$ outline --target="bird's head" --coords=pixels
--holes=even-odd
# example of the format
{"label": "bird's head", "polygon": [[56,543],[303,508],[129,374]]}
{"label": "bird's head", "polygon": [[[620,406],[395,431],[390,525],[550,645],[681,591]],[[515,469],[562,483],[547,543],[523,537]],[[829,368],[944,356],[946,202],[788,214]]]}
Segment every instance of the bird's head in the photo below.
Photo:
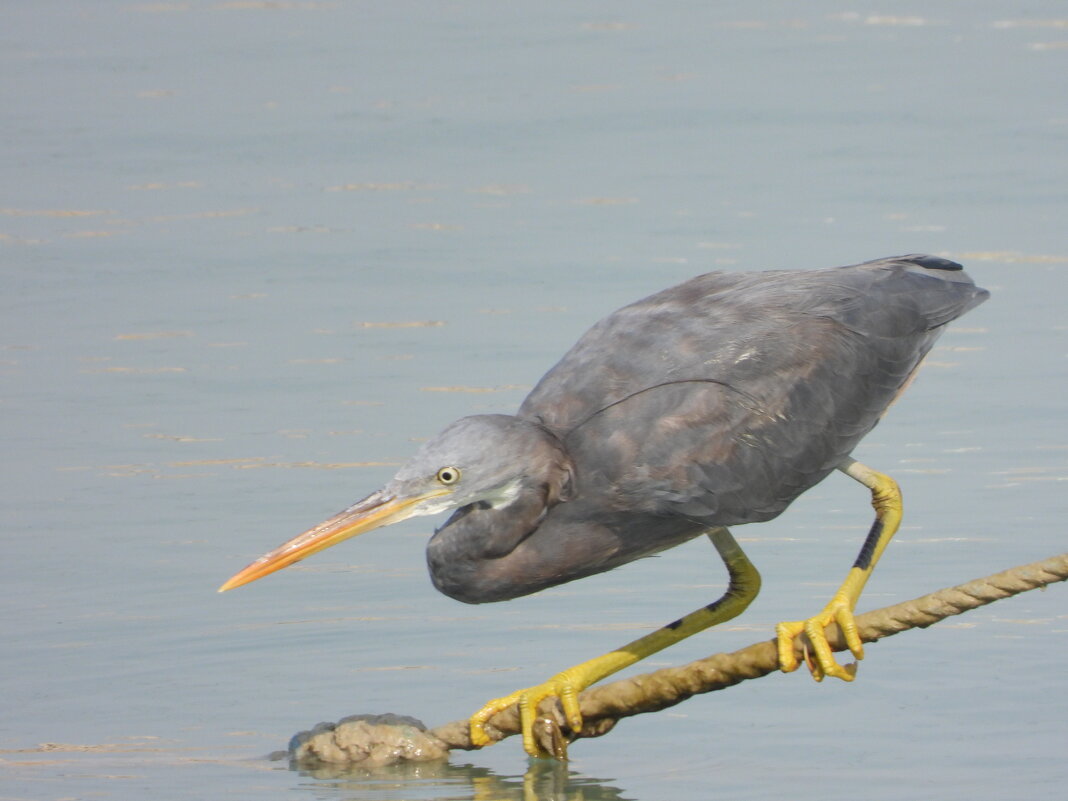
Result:
{"label": "bird's head", "polygon": [[497,508],[505,507],[517,497],[526,482],[558,484],[549,494],[565,498],[571,479],[569,463],[560,443],[542,427],[508,415],[480,415],[459,419],[423,445],[384,487],[256,560],[221,586],[220,592],[238,587],[274,572],[353,536],[413,517],[431,515],[475,504],[483,504]]}

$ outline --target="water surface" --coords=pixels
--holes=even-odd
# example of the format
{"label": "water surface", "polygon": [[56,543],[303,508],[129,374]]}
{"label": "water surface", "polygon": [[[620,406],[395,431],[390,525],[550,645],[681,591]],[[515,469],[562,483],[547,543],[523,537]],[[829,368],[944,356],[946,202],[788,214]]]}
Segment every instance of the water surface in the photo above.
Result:
{"label": "water surface", "polygon": [[[660,799],[822,797],[860,786],[866,798],[1049,796],[1068,779],[1064,668],[1068,614],[1063,586],[1025,596],[872,647],[853,686],[778,675],[622,724],[608,738],[576,744],[567,770],[528,764],[515,741],[438,766],[382,776],[301,774],[258,758],[311,724],[359,712],[400,712],[440,725],[702,605],[722,590],[723,570],[706,542],[509,604],[467,608],[433,592],[421,555],[432,521],[412,522],[361,539],[224,597],[214,587],[253,557],[379,486],[423,439],[463,413],[514,410],[528,388],[588,325],[617,306],[706,270],[829,266],[906,252],[936,252],[962,261],[994,298],[947,332],[917,383],[857,454],[903,483],[907,516],[860,605],[878,607],[1064,550],[1066,435],[1068,29],[1059,2],[816,3],[63,2],[8,4],[0,13],[0,227],[3,520],[0,769],[6,798],[511,798]],[[864,490],[833,476],[775,521],[737,531],[764,576],[764,592],[742,620],[650,659],[645,668],[676,664],[770,636],[773,624],[818,610],[847,570],[870,520]]]}

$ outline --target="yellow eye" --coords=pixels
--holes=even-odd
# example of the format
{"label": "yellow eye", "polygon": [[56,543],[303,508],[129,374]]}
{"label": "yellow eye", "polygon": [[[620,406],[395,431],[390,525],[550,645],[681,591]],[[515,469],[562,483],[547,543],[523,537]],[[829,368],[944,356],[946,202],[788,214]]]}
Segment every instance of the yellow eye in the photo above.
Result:
{"label": "yellow eye", "polygon": [[436,475],[437,480],[442,484],[447,485],[455,484],[461,478],[461,472],[459,468],[450,466],[439,469]]}

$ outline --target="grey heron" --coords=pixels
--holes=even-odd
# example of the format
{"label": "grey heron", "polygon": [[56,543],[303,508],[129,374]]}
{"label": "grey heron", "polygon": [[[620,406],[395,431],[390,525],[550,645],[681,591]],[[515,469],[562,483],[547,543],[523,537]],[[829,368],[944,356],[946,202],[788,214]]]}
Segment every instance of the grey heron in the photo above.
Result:
{"label": "grey heron", "polygon": [[728,530],[730,526],[770,520],[837,468],[870,490],[876,519],[846,579],[824,609],[809,619],[777,625],[781,670],[796,670],[795,640],[804,634],[814,653],[808,664],[814,676],[853,680],[855,667],[836,663],[823,629],[837,622],[856,660],[864,655],[852,616],[859,594],[901,520],[901,496],[895,481],[849,456],[904,388],[946,325],[989,297],[956,263],[934,256],[908,255],[830,269],[704,274],[620,309],[594,325],[535,386],[514,415],[477,415],[460,419],[423,445],[384,487],[255,561],[224,584],[220,592],[253,581],[357,534],[411,517],[453,512],[428,542],[427,559],[432,582],[443,594],[468,603],[503,601],[607,570],[707,534],[728,568],[729,584],[722,598],[608,654],[565,670],[547,681],[488,703],[471,718],[471,738],[476,745],[489,744],[484,725],[498,712],[518,702],[526,752],[542,754],[532,730],[539,701],[557,697],[572,732],[583,726],[576,694],[595,682],[705,628],[737,616],[757,596],[761,578]]}

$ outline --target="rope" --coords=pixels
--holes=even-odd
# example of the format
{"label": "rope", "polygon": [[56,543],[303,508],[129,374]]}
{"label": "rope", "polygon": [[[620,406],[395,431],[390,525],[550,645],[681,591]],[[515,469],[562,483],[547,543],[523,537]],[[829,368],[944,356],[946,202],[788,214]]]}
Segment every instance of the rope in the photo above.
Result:
{"label": "rope", "polygon": [[[733,653],[717,654],[679,667],[667,668],[590,688],[580,695],[580,707],[584,722],[581,732],[571,734],[569,740],[605,735],[621,718],[662,710],[698,694],[716,691],[779,670],[775,640],[757,642]],[[914,628],[925,628],[941,620],[1023,592],[1068,580],[1068,552],[857,616],[858,631],[863,642],[868,643]],[[338,724],[321,724],[315,731],[298,734],[290,744],[289,758],[299,763],[361,761],[360,752],[374,750],[375,744],[362,743],[361,750],[339,746],[344,720]],[[405,739],[406,751],[385,749],[397,756],[380,756],[380,762],[412,760],[412,754],[442,754],[449,749],[474,750],[469,737],[469,723],[465,718],[427,731],[418,726],[421,747],[414,747]],[[538,721],[535,733],[550,752],[566,757],[566,743],[561,732],[563,717],[556,707]],[[496,715],[486,730],[494,742],[519,733],[518,709],[513,707]],[[834,652],[847,649],[836,624],[827,628],[828,639]],[[352,720],[367,721],[371,716],[358,716]]]}

